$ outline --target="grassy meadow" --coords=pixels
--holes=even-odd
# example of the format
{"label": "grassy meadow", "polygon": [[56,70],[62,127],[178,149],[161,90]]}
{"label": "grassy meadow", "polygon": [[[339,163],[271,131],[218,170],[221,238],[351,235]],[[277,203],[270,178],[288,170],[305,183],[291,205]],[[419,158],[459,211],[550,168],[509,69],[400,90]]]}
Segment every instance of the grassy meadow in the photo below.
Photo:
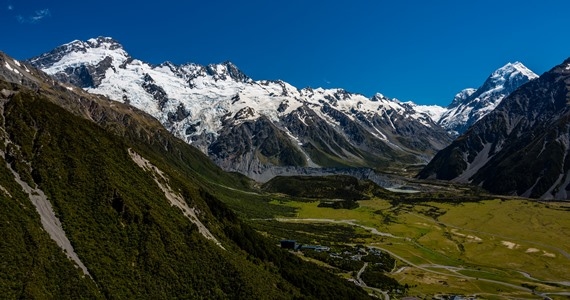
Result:
{"label": "grassy meadow", "polygon": [[264,207],[282,207],[273,212],[274,218],[254,219],[250,221],[256,229],[276,239],[295,239],[304,243],[331,245],[345,244],[371,246],[388,252],[397,259],[397,265],[389,275],[401,283],[410,285],[408,295],[423,298],[439,294],[477,295],[485,299],[538,299],[547,296],[553,299],[567,299],[570,288],[570,249],[570,219],[568,215],[569,206],[562,203],[544,203],[528,200],[490,200],[462,203],[453,203],[389,201],[378,198],[358,201],[359,207],[355,209],[336,209],[319,206],[320,201],[305,199],[291,200],[285,196],[265,196]]}

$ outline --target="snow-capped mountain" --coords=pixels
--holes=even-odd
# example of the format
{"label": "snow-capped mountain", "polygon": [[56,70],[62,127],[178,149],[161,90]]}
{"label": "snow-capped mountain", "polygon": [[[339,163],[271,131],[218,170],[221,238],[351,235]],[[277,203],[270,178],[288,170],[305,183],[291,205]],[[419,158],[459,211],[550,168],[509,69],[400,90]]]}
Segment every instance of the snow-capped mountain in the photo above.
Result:
{"label": "snow-capped mountain", "polygon": [[[521,86],[500,102],[496,108],[476,123],[463,135],[437,154],[434,158],[419,174],[418,178],[435,178],[477,184],[494,193],[546,199],[570,199],[570,130],[570,58],[538,78]],[[528,73],[523,77],[532,77],[532,73]]]}
{"label": "snow-capped mountain", "polygon": [[491,74],[480,88],[476,89],[469,88],[463,90],[457,94],[451,103],[438,121],[438,124],[445,128],[453,135],[458,135],[464,132],[476,122],[495,109],[500,102],[507,96],[523,84],[538,77],[536,74],[519,62],[508,63]]}
{"label": "snow-capped mountain", "polygon": [[168,62],[158,65],[152,65],[131,57],[118,42],[110,38],[102,37],[85,41],[74,41],[28,61],[61,81],[77,85],[92,93],[105,95],[114,100],[128,103],[151,114],[174,134],[205,152],[219,165],[227,170],[238,171],[258,179],[265,179],[268,171],[279,167],[345,167],[349,166],[386,167],[398,164],[427,162],[437,151],[450,143],[450,136],[432,120],[443,112],[440,107],[421,106],[408,102],[404,103],[378,94],[370,98],[340,89],[299,89],[281,80],[252,80],[230,62],[205,66],[194,64],[176,65]]}

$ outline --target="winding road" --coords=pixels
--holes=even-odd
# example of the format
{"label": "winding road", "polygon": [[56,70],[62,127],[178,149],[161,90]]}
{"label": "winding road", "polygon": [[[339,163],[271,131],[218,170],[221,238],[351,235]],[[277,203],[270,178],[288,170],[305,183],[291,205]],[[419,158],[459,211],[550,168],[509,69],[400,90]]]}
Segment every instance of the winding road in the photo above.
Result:
{"label": "winding road", "polygon": [[340,220],[328,219],[306,218],[301,219],[299,218],[275,218],[271,219],[265,219],[268,220],[274,220],[282,222],[307,222],[324,223],[328,223],[345,224],[353,226],[362,228],[369,231],[373,234],[376,235],[393,238],[400,239],[404,239],[410,241],[412,240],[408,238],[395,236],[389,233],[379,231],[375,228],[362,225],[356,223],[357,220]]}
{"label": "winding road", "polygon": [[361,286],[367,287],[366,283],[361,279],[361,276],[363,272],[364,272],[368,265],[368,262],[365,262],[361,269],[358,272],[356,278],[357,280]]}
{"label": "winding road", "polygon": [[361,278],[362,273],[364,272],[368,265],[368,262],[365,262],[363,266],[358,272],[356,277],[356,281],[357,285],[362,286],[360,287],[367,288],[373,290],[382,294],[384,298],[384,300],[390,300],[390,297],[387,291],[384,291],[380,289],[372,287],[369,287]]}

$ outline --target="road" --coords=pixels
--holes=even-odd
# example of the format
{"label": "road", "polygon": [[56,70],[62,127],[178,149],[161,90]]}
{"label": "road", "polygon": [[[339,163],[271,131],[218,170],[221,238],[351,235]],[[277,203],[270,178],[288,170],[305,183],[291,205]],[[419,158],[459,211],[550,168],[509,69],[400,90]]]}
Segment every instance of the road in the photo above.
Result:
{"label": "road", "polygon": [[538,279],[533,277],[528,273],[521,271],[516,271],[528,279],[539,282],[546,283],[553,283],[570,287],[570,282],[568,281],[556,282],[550,281],[546,281]]}
{"label": "road", "polygon": [[[471,280],[477,280],[482,281],[489,282],[506,286],[519,290],[526,291],[533,293],[530,289],[520,286],[500,281],[493,280],[481,278],[477,278],[457,273],[458,268],[457,267],[441,265],[436,264],[426,265],[417,265],[406,259],[384,248],[376,246],[369,246],[386,252],[387,253],[412,267],[431,273],[446,276],[454,277]],[[427,268],[427,267],[436,268],[443,268],[456,274],[452,274],[435,271]]]}
{"label": "road", "polygon": [[356,220],[340,220],[328,219],[306,218],[302,219],[298,218],[275,218],[267,220],[274,220],[282,222],[305,222],[328,223],[345,224],[349,225],[362,228],[369,231],[373,234],[376,235],[393,238],[400,239],[410,240],[412,239],[392,235],[392,234],[380,231],[375,228],[362,225],[356,223]]}
{"label": "road", "polygon": [[363,266],[358,272],[356,278],[360,285],[364,287],[367,287],[366,283],[361,279],[361,276],[363,272],[364,272],[368,265],[368,262],[365,262]]}
{"label": "road", "polygon": [[363,266],[358,272],[356,277],[357,283],[359,286],[373,290],[382,294],[384,298],[384,300],[390,300],[390,297],[387,291],[384,291],[380,289],[372,287],[367,286],[367,285],[361,278],[362,273],[364,272],[368,265],[368,262],[365,262]]}

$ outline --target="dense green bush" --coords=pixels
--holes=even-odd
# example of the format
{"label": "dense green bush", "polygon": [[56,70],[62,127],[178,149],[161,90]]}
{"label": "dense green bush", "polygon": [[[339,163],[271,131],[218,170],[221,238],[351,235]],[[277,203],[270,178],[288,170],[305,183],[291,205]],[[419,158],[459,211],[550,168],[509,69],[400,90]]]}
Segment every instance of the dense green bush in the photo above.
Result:
{"label": "dense green bush", "polygon": [[329,176],[289,176],[285,177],[279,176],[275,177],[263,185],[262,189],[268,192],[281,193],[296,197],[334,199],[353,200],[365,200],[369,199],[373,196],[377,196],[384,195],[387,191],[372,182],[368,180],[359,180],[351,176],[339,175],[333,175]]}
{"label": "dense green bush", "polygon": [[361,276],[362,280],[369,286],[373,287],[378,288],[384,291],[398,292],[400,294],[404,294],[407,289],[406,286],[401,285],[394,279],[384,274],[384,272],[378,271],[372,271],[366,270],[368,271],[363,272]]}

